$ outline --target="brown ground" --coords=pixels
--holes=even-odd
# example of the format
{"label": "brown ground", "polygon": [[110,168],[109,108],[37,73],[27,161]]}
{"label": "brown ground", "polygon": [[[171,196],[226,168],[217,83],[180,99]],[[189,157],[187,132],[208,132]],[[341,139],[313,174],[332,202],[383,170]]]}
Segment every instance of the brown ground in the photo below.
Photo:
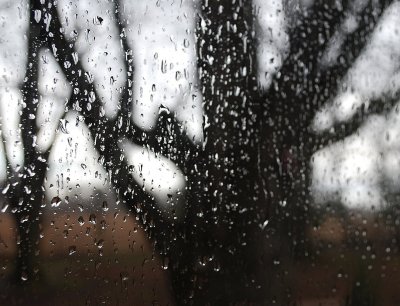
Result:
{"label": "brown ground", "polygon": [[[159,259],[154,253],[144,234],[134,221],[133,217],[123,213],[101,212],[95,213],[96,221],[87,213],[61,213],[43,215],[40,259],[41,263],[42,282],[22,292],[11,286],[9,280],[13,270],[16,250],[15,239],[15,228],[12,217],[7,214],[0,214],[0,305],[174,305],[168,281],[168,270],[164,270]],[[336,216],[327,217],[318,227],[310,227],[308,235],[313,241],[313,251],[309,258],[298,260],[283,257],[277,272],[282,274],[274,285],[277,289],[277,295],[290,295],[290,300],[296,301],[296,305],[310,306],[325,305],[345,305],[348,297],[352,295],[357,280],[362,280],[358,290],[362,296],[375,296],[375,305],[400,305],[400,258],[396,228],[384,218],[357,216],[345,221]],[[268,278],[269,271],[265,271]]]}
{"label": "brown ground", "polygon": [[134,222],[134,218],[122,213],[115,215],[111,213],[95,213],[96,221],[90,222],[90,213],[76,213],[70,214],[62,213],[53,215],[44,215],[42,225],[42,238],[40,244],[40,258],[43,283],[28,289],[26,293],[17,292],[7,282],[13,268],[16,249],[15,240],[15,227],[10,215],[0,214],[0,252],[2,259],[0,290],[0,305],[153,305],[173,305],[167,281],[167,271],[163,270],[159,259],[154,254],[151,247],[140,228]]}

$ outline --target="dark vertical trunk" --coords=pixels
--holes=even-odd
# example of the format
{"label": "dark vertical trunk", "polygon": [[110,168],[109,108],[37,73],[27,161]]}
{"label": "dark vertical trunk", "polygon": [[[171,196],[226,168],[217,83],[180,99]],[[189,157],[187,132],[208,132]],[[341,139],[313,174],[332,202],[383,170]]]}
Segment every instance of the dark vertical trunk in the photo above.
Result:
{"label": "dark vertical trunk", "polygon": [[231,303],[260,302],[263,288],[263,276],[261,265],[261,226],[267,218],[266,210],[267,206],[259,169],[259,133],[262,116],[255,76],[255,52],[252,4],[248,1],[203,1],[198,41],[200,74],[203,90],[205,113],[205,144],[193,159],[189,179],[188,214],[185,224],[186,245],[184,242],[179,261],[183,261],[184,265],[179,264],[176,272],[186,271],[187,284],[172,272],[180,304],[192,303],[201,305],[205,303],[225,305]]}
{"label": "dark vertical trunk", "polygon": [[40,223],[40,210],[43,200],[44,194],[42,185],[46,174],[48,153],[38,153],[35,148],[35,136],[37,131],[36,124],[36,113],[39,100],[38,87],[38,61],[40,49],[44,41],[42,29],[42,26],[35,21],[34,16],[35,10],[40,9],[39,1],[31,1],[30,6],[30,16],[28,38],[28,58],[24,82],[22,90],[24,103],[21,118],[21,133],[24,150],[24,164],[22,170],[13,176],[18,177],[15,185],[11,188],[10,195],[10,201],[16,212],[15,215],[18,231],[18,252],[16,266],[16,277],[18,282],[24,284],[29,283],[38,278],[39,264],[38,266]]}
{"label": "dark vertical trunk", "polygon": [[44,197],[42,189],[42,185],[46,168],[39,170],[37,166],[35,177],[28,180],[23,179],[21,184],[24,186],[22,193],[18,199],[12,204],[17,206],[17,211],[15,214],[18,232],[18,239],[17,243],[18,249],[16,267],[16,274],[17,282],[23,284],[30,283],[38,279],[40,275],[39,270],[39,249],[40,227],[40,208]]}
{"label": "dark vertical trunk", "polygon": [[[267,153],[264,168],[266,175],[275,171],[276,175],[270,176],[267,189],[275,191],[271,203],[271,222],[276,231],[275,237],[279,237],[277,256],[288,259],[288,264],[294,264],[300,259],[313,258],[312,250],[306,234],[306,229],[310,224],[314,215],[310,191],[311,177],[310,162],[313,154],[320,148],[332,142],[342,139],[356,130],[363,119],[335,126],[335,134],[329,133],[317,135],[311,130],[311,124],[317,110],[330,101],[338,92],[340,82],[368,40],[370,33],[387,3],[383,1],[374,10],[372,2],[361,12],[357,31],[346,36],[338,60],[328,66],[322,65],[322,57],[335,31],[347,16],[345,12],[350,9],[353,1],[334,1],[316,0],[313,6],[295,16],[291,16],[290,33],[290,50],[289,55],[267,94],[269,118],[273,121],[272,125],[263,131],[263,151]],[[287,293],[277,297],[278,304],[287,302]],[[285,280],[283,275],[281,287],[287,286],[289,279]]]}

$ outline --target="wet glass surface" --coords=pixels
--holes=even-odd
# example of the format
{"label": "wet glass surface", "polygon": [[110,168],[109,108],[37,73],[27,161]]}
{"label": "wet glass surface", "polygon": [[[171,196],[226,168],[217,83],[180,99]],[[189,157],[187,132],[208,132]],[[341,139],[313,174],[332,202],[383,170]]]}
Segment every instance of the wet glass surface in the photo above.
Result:
{"label": "wet glass surface", "polygon": [[0,0],[0,181],[1,185],[0,242],[0,304],[11,305],[275,305],[395,305],[399,304],[400,146],[399,90],[400,86],[400,5],[398,1],[354,0],[112,0]]}

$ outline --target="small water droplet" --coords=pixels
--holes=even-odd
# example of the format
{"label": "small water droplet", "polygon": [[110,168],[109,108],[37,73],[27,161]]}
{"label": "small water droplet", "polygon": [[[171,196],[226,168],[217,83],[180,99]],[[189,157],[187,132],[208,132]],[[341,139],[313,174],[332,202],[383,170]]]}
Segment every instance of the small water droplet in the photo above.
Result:
{"label": "small water droplet", "polygon": [[51,207],[58,207],[61,203],[62,199],[57,196],[56,196],[52,198],[51,203]]}
{"label": "small water droplet", "polygon": [[102,239],[101,239],[96,243],[98,244],[96,244],[99,249],[103,248],[104,244],[104,240]]}
{"label": "small water droplet", "polygon": [[128,273],[124,272],[121,272],[120,275],[120,277],[122,281],[126,281],[129,280],[129,276]]}
{"label": "small water droplet", "polygon": [[28,279],[28,274],[27,276],[26,272],[22,272],[21,276],[21,280],[23,281],[27,281]]}
{"label": "small water droplet", "polygon": [[188,39],[184,39],[184,43],[183,43],[185,48],[188,48],[190,45],[190,43]]}
{"label": "small water droplet", "polygon": [[261,229],[263,229],[268,225],[269,221],[268,219],[264,221],[260,226]]}
{"label": "small water droplet", "polygon": [[74,245],[72,246],[70,246],[69,249],[69,255],[71,255],[75,253],[76,253],[76,246]]}
{"label": "small water droplet", "polygon": [[8,185],[2,190],[2,194],[6,194],[8,191],[10,187],[10,184],[6,184]]}
{"label": "small water droplet", "polygon": [[78,219],[79,224],[82,226],[85,222],[83,217],[81,215]]}
{"label": "small water droplet", "polygon": [[9,206],[9,204],[5,203],[4,203],[2,208],[1,211],[3,213],[5,213],[7,210]]}
{"label": "small water droplet", "polygon": [[95,214],[91,214],[89,218],[89,222],[93,224],[96,224],[96,215]]}
{"label": "small water droplet", "polygon": [[35,10],[34,13],[34,18],[37,23],[39,23],[41,19],[41,11],[39,10]]}
{"label": "small water droplet", "polygon": [[75,64],[77,64],[78,60],[78,56],[77,52],[73,52],[72,55],[74,63]]}
{"label": "small water droplet", "polygon": [[67,129],[67,124],[69,123],[68,120],[64,119],[59,119],[58,131],[59,129],[62,133],[66,134],[70,134],[69,133]]}
{"label": "small water droplet", "polygon": [[165,270],[167,270],[169,265],[169,259],[168,257],[164,257],[162,261],[162,268]]}
{"label": "small water droplet", "polygon": [[166,60],[162,60],[161,63],[161,69],[162,73],[165,73],[163,74],[167,73],[167,62]]}

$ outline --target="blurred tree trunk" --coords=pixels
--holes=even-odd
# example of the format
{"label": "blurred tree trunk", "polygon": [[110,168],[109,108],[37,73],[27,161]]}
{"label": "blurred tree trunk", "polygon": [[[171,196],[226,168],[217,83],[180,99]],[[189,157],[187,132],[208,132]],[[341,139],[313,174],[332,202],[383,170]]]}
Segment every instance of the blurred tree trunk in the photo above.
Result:
{"label": "blurred tree trunk", "polygon": [[[42,186],[47,169],[48,152],[42,153],[37,152],[35,148],[35,136],[37,132],[36,121],[36,113],[39,101],[38,84],[38,61],[40,49],[45,42],[45,38],[42,25],[35,21],[34,16],[35,10],[40,9],[40,2],[31,0],[30,5],[30,14],[28,38],[28,58],[24,83],[22,87],[23,101],[23,107],[21,117],[21,133],[24,150],[24,164],[21,170],[12,174],[10,193],[9,200],[14,209],[18,232],[16,272],[15,275],[17,283],[24,284],[30,283],[39,277],[39,266],[38,262],[39,248],[40,224],[40,208],[44,199],[44,190]],[[13,171],[9,168],[9,173]]]}
{"label": "blurred tree trunk", "polygon": [[[289,257],[289,264],[294,264],[300,259],[313,259],[311,244],[307,237],[306,231],[315,216],[310,192],[311,182],[311,165],[312,155],[318,150],[355,132],[363,120],[362,115],[357,119],[345,124],[336,125],[334,133],[329,132],[316,135],[310,126],[317,111],[336,96],[344,76],[362,50],[384,9],[390,1],[382,1],[378,4],[370,3],[362,10],[357,18],[358,28],[346,36],[337,59],[329,65],[324,64],[322,59],[336,30],[345,19],[355,1],[315,0],[312,6],[299,12],[297,16],[289,16],[290,49],[289,54],[267,94],[269,118],[274,122],[263,130],[263,151],[267,152],[264,166],[265,174],[268,178],[268,189],[275,192],[270,196],[275,198],[271,205],[271,222],[282,247],[278,254],[283,258]],[[278,297],[278,304],[287,302],[286,293]],[[283,279],[280,286],[291,281]]]}
{"label": "blurred tree trunk", "polygon": [[[203,91],[205,118],[204,126],[205,144],[192,162],[196,167],[196,175],[189,176],[188,216],[185,222],[185,233],[190,236],[182,246],[179,261],[184,260],[184,265],[178,264],[171,274],[179,304],[202,304],[221,305],[252,302],[258,303],[262,301],[264,271],[261,266],[262,256],[262,225],[267,219],[267,205],[259,166],[260,152],[260,126],[263,120],[255,73],[255,46],[253,20],[254,16],[250,1],[203,1],[198,34],[198,46],[200,73]],[[185,277],[181,278],[181,272],[187,270]],[[188,281],[192,288],[188,288]]]}
{"label": "blurred tree trunk", "polygon": [[[320,70],[319,59],[344,12],[335,8],[333,2],[318,1],[308,15],[301,17],[291,29],[291,52],[267,97],[261,97],[257,87],[256,74],[254,16],[251,1],[239,0],[203,0],[198,32],[199,67],[204,99],[205,120],[204,124],[205,146],[198,147],[185,141],[181,129],[170,116],[161,115],[156,131],[146,134],[134,126],[129,115],[132,99],[129,93],[124,95],[121,110],[116,119],[112,120],[100,115],[100,100],[96,100],[91,111],[85,109],[89,92],[96,92],[95,86],[84,79],[85,71],[78,61],[69,71],[60,65],[69,82],[80,89],[78,94],[72,96],[69,103],[78,102],[106,168],[110,173],[119,198],[136,213],[161,255],[168,261],[173,286],[178,304],[221,305],[240,303],[264,304],[270,299],[268,288],[274,278],[267,274],[271,265],[290,252],[302,256],[306,253],[305,228],[309,219],[309,162],[312,154],[321,142],[308,129],[316,109],[336,92],[338,81],[361,48],[350,38],[348,42],[350,53],[347,64],[324,70]],[[25,165],[20,183],[14,187],[12,195],[19,229],[19,253],[17,269],[19,279],[33,279],[35,275],[35,257],[39,232],[39,210],[43,195],[42,184],[46,170],[48,153],[38,154],[33,146],[36,129],[35,122],[30,115],[35,114],[38,100],[38,51],[43,44],[51,41],[58,51],[57,61],[64,62],[73,50],[60,31],[61,26],[54,5],[48,8],[52,15],[50,27],[51,37],[34,21],[34,9],[44,10],[45,4],[32,0],[29,36],[28,66],[23,90],[25,106],[22,115],[22,131],[25,154]],[[123,158],[124,153],[116,144],[114,140],[128,136],[138,144],[149,144],[157,151],[170,158],[180,166],[187,177],[186,214],[184,222],[162,220],[153,199],[134,181]],[[274,261],[265,255],[269,253],[279,257]],[[128,77],[134,70],[127,64]],[[130,54],[124,41],[125,54]],[[71,70],[83,72],[74,75]],[[123,122],[121,127],[118,121],[121,117]]]}

